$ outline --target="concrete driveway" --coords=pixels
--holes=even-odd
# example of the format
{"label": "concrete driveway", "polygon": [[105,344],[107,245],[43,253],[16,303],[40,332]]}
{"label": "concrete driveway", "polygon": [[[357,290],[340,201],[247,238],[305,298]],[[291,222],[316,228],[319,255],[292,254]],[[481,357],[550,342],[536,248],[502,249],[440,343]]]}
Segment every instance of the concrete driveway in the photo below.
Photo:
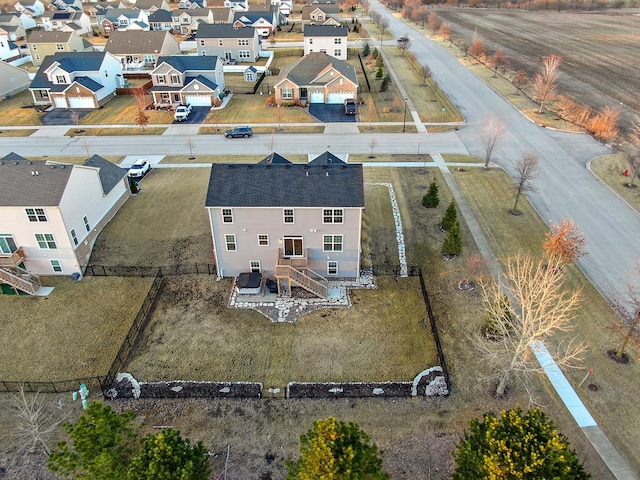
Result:
{"label": "concrete driveway", "polygon": [[49,112],[45,113],[39,118],[43,125],[73,125],[77,124],[71,119],[72,112],[77,112],[82,120],[87,114],[93,111],[93,109],[54,109]]}
{"label": "concrete driveway", "polygon": [[344,112],[344,106],[341,104],[329,104],[309,103],[309,113],[319,120],[326,123],[347,122],[357,122],[357,115],[346,115]]}
{"label": "concrete driveway", "polygon": [[179,122],[174,120],[172,124],[201,124],[204,120],[210,111],[210,107],[203,106],[201,107],[192,107],[191,113],[187,119]]}

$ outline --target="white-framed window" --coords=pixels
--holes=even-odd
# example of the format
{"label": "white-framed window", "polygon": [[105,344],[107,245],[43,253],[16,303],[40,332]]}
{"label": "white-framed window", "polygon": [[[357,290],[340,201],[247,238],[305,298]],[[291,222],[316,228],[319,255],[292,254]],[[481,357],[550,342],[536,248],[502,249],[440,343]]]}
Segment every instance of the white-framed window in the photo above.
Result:
{"label": "white-framed window", "polygon": [[77,246],[79,242],[78,241],[77,235],[75,229],[71,229],[70,233],[74,244],[75,245]]}
{"label": "white-framed window", "polygon": [[[145,55],[144,54],[143,59],[146,64],[154,64],[156,61],[156,56],[151,54],[149,55]],[[138,59],[135,60],[138,61]]]}
{"label": "white-framed window", "polygon": [[341,56],[341,49],[335,49],[334,52],[334,56],[337,57]]}
{"label": "white-framed window", "polygon": [[235,234],[227,234],[228,235],[225,235],[226,251],[236,251],[237,249],[236,238]]}
{"label": "white-framed window", "polygon": [[0,234],[0,251],[2,254],[9,255],[17,251],[17,246],[11,234]]}
{"label": "white-framed window", "polygon": [[176,74],[171,74],[171,83],[174,84],[180,84],[180,76]]}
{"label": "white-framed window", "polygon": [[284,223],[287,224],[291,224],[295,223],[294,210],[292,209],[284,209],[283,211],[283,215]]}
{"label": "white-framed window", "polygon": [[169,101],[170,99],[170,94],[167,92],[162,92],[161,97],[162,101],[165,103]]}
{"label": "white-framed window", "polygon": [[200,42],[200,46],[205,46],[205,40],[201,39]]}
{"label": "white-framed window", "polygon": [[232,209],[228,208],[223,208],[222,211],[222,219],[223,223],[230,224],[234,223],[233,222],[233,214]]}
{"label": "white-framed window", "polygon": [[327,264],[327,275],[338,275],[338,262],[336,261],[328,261]]}
{"label": "white-framed window", "polygon": [[343,235],[323,235],[323,251],[328,252],[343,252]]}
{"label": "white-framed window", "polygon": [[48,234],[35,234],[35,237],[40,249],[56,249],[57,247],[53,234]]}
{"label": "white-framed window", "polygon": [[61,264],[59,260],[50,260],[51,265],[54,272],[63,272]]}
{"label": "white-framed window", "polygon": [[293,99],[293,89],[291,88],[282,88],[281,90],[283,99]]}
{"label": "white-framed window", "polygon": [[83,220],[85,228],[87,232],[90,232],[91,229],[87,216],[83,216]]}
{"label": "white-framed window", "polygon": [[67,81],[66,80],[64,75],[56,75],[55,79],[55,83],[58,84],[63,84]]}
{"label": "white-framed window", "polygon": [[44,209],[40,208],[26,208],[25,211],[28,218],[30,222],[47,222],[47,218]]}
{"label": "white-framed window", "polygon": [[247,39],[238,39],[238,46],[249,46],[249,40]]}
{"label": "white-framed window", "polygon": [[59,51],[64,51],[64,44],[56,44],[56,50]]}
{"label": "white-framed window", "polygon": [[241,59],[249,59],[251,58],[251,54],[250,50],[239,50],[238,53],[238,57]]}
{"label": "white-framed window", "polygon": [[323,209],[323,223],[328,224],[343,224],[344,213],[343,209]]}
{"label": "white-framed window", "polygon": [[267,234],[258,234],[258,242],[259,246],[269,246],[269,235]]}
{"label": "white-framed window", "polygon": [[165,84],[165,79],[164,75],[156,75],[156,82],[159,84]]}
{"label": "white-framed window", "polygon": [[340,38],[334,38],[334,44],[338,45],[342,43],[342,39]]}
{"label": "white-framed window", "polygon": [[219,39],[218,41],[218,45],[221,46],[223,46],[224,42],[223,39]]}
{"label": "white-framed window", "polygon": [[38,45],[34,44],[30,47],[32,47],[33,51],[37,51],[37,46]]}
{"label": "white-framed window", "polygon": [[261,272],[261,268],[260,261],[250,261],[250,272],[253,273],[259,273]]}

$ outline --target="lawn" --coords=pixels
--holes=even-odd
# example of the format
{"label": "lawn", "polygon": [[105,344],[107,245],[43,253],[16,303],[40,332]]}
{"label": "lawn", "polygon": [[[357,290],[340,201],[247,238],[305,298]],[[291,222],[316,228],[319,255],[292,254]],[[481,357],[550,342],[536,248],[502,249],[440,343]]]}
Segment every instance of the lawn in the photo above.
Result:
{"label": "lawn", "polygon": [[0,102],[0,112],[1,124],[9,126],[34,125],[41,125],[40,118],[42,114],[38,112],[32,107],[33,103],[33,99],[30,92],[27,90],[16,95],[9,99],[6,99]]}
{"label": "lawn", "polygon": [[635,187],[629,187],[631,172],[627,178],[623,174],[624,170],[630,169],[628,163],[624,158],[622,154],[617,154],[600,157],[591,162],[590,168],[595,175],[633,208],[637,211],[640,211],[640,181],[636,178],[634,182]]}
{"label": "lawn", "polygon": [[[134,97],[122,95],[123,96],[117,96],[105,104],[103,108],[97,109],[91,112],[82,119],[80,125],[136,125],[136,121],[137,105]],[[164,111],[149,110],[145,112],[149,118],[148,124],[169,124],[173,122],[173,112]]]}
{"label": "lawn", "polygon": [[4,130],[0,131],[0,137],[24,137],[29,136],[37,130],[34,129],[14,129],[10,130]]}
{"label": "lawn", "polygon": [[[167,156],[159,163],[171,164],[194,163],[224,163],[255,164],[262,160],[266,156],[256,155],[198,155],[195,160],[190,160],[188,155],[186,156]],[[287,155],[287,159],[294,163],[308,163],[308,155],[301,155]]]}
{"label": "lawn", "polygon": [[133,135],[162,135],[166,130],[166,128],[160,127],[148,127],[143,130],[142,128],[130,126],[132,127],[108,128],[85,128],[79,129],[73,128],[66,132],[65,135],[71,137],[96,136],[110,136]]}
{"label": "lawn", "polygon": [[[299,107],[282,108],[278,109],[266,106],[266,96],[262,95],[238,94],[234,94],[225,108],[211,111],[203,122],[205,124],[237,124],[242,125],[246,124],[273,123],[314,123],[318,121],[308,113],[308,109]],[[276,118],[278,114],[282,115],[281,119]]]}
{"label": "lawn", "polygon": [[[320,133],[324,133],[325,125],[309,126],[297,126],[299,125],[292,126],[285,124],[280,127],[253,127],[252,129],[254,134],[299,134]],[[198,135],[220,135],[224,133],[224,129],[217,127],[201,127],[198,131]]]}

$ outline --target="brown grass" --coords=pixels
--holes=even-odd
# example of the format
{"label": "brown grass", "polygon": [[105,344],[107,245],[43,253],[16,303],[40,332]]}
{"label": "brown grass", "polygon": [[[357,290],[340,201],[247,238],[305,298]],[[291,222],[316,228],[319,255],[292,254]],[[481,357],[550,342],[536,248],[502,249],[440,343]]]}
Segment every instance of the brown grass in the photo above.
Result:
{"label": "brown grass", "polygon": [[[403,125],[388,125],[372,124],[371,126],[362,124],[358,125],[359,133],[403,133]],[[417,133],[418,131],[415,125],[408,124],[405,128],[405,133]],[[413,121],[409,114],[407,114],[408,118],[408,123]]]}
{"label": "brown grass", "polygon": [[80,136],[111,136],[134,135],[162,135],[166,130],[166,128],[160,127],[148,127],[143,130],[141,127],[133,127],[117,128],[81,128],[79,132],[76,128],[71,129],[65,133],[65,136],[73,137]]}
{"label": "brown grass", "polygon": [[384,153],[376,154],[374,150],[375,158],[371,159],[369,154],[350,154],[348,159],[350,163],[377,162],[416,162],[417,166],[421,163],[430,162],[434,161],[427,153],[419,155],[405,154],[390,154]]}
{"label": "brown grass", "polygon": [[[159,163],[171,164],[194,163],[225,163],[254,164],[265,158],[266,155],[198,155],[195,160],[190,160],[188,155],[184,156],[167,156]],[[308,163],[308,155],[287,155],[286,158],[293,163]]]}
{"label": "brown grass", "polygon": [[630,177],[625,177],[622,173],[630,167],[621,153],[613,155],[609,155],[597,158],[592,162],[590,167],[593,173],[633,208],[637,211],[640,211],[640,181],[636,178],[634,183],[637,187],[629,187]]}
{"label": "brown grass", "polygon": [[[136,125],[136,119],[137,105],[134,97],[125,95],[115,97],[105,104],[103,108],[92,111],[81,120],[81,125]],[[150,110],[145,112],[149,118],[149,124],[169,124],[173,122],[173,112]]]}
{"label": "brown grass", "polygon": [[[252,127],[254,134],[299,134],[320,133],[324,133],[325,128],[323,125],[313,126],[291,126],[284,124],[279,130],[278,127]],[[216,135],[223,135],[225,130],[224,128],[208,127],[200,127],[198,131],[198,135],[207,135],[211,134]]]}
{"label": "brown grass", "polygon": [[[225,108],[218,110],[212,110],[205,119],[203,123],[208,124],[241,124],[278,123],[274,107],[266,107],[266,97],[262,95],[234,94]],[[314,123],[318,121],[308,113],[308,109],[300,107],[290,107],[286,108],[282,108],[282,123]]]}
{"label": "brown grass", "polygon": [[0,131],[0,137],[24,137],[29,136],[37,130],[31,129],[15,129],[13,130],[4,130]]}
{"label": "brown grass", "polygon": [[16,95],[10,99],[6,99],[0,102],[0,115],[2,119],[2,124],[9,126],[32,125],[41,125],[40,118],[42,114],[31,108],[33,101],[31,94],[28,90]]}

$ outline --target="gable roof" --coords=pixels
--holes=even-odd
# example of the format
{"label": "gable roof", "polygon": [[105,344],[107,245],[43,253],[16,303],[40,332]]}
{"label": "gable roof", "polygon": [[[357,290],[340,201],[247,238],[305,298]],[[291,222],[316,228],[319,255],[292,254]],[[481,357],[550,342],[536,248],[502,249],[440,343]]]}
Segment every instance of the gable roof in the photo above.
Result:
{"label": "gable roof", "polygon": [[311,14],[317,10],[321,11],[326,15],[333,15],[331,16],[339,15],[340,9],[339,5],[333,4],[315,4],[303,7],[302,12],[302,20],[309,20]]}
{"label": "gable roof", "polygon": [[148,10],[154,6],[158,8],[162,7],[163,1],[164,0],[136,0],[135,2],[135,6],[143,10]]}
{"label": "gable roof", "polygon": [[103,191],[104,194],[107,194],[127,175],[128,171],[115,165],[102,157],[98,155],[93,155],[82,164],[85,166],[94,167],[99,169],[99,176]]}
{"label": "gable roof", "polygon": [[273,16],[269,12],[251,11],[245,12],[235,12],[233,22],[240,22],[247,25],[251,25],[260,20],[263,19],[271,24],[273,20]]}
{"label": "gable roof", "polygon": [[[61,68],[67,72],[91,72],[98,71],[103,62],[106,52],[59,52],[55,54],[46,56],[36,74],[29,88],[50,88],[54,85],[47,78],[45,72],[54,62],[58,62]],[[61,85],[62,89],[66,89],[69,85]],[[74,79],[80,83],[80,77]]]}
{"label": "gable roof", "polygon": [[201,24],[198,29],[197,39],[208,38],[253,38],[255,35],[255,27],[235,27],[231,24],[220,23],[216,24]]}
{"label": "gable roof", "polygon": [[304,27],[304,37],[348,37],[348,29],[344,26],[322,25],[315,25],[306,24]]}
{"label": "gable roof", "polygon": [[112,22],[117,20],[121,16],[128,18],[138,18],[141,10],[137,8],[127,8],[123,9],[119,8],[111,8],[104,11],[105,19]]}
{"label": "gable roof", "polygon": [[161,52],[165,39],[170,35],[167,31],[161,30],[155,31],[117,30],[112,32],[105,46],[105,51],[114,54],[124,54],[150,52]]}
{"label": "gable roof", "polygon": [[148,19],[150,23],[156,22],[157,23],[166,23],[172,21],[172,15],[169,11],[162,9],[158,9],[149,15]]}
{"label": "gable roof", "polygon": [[176,55],[168,57],[159,57],[156,65],[160,66],[164,63],[170,65],[177,70],[183,73],[189,71],[198,71],[215,70],[219,61],[218,56],[206,56],[184,55]]}
{"label": "gable roof", "polygon": [[71,37],[75,33],[71,32],[66,32],[57,30],[53,31],[38,30],[29,32],[26,43],[66,43],[70,41]]}
{"label": "gable roof", "polygon": [[[347,164],[341,161],[324,165],[318,164],[293,164],[277,154],[273,154],[257,164],[212,164],[205,207],[347,207],[364,208],[363,170],[361,164]],[[264,161],[271,157],[276,158],[270,163]]]}
{"label": "gable roof", "polygon": [[69,165],[47,165],[42,161],[30,161],[12,152],[0,160],[0,206],[15,206],[36,207],[55,206],[59,205],[73,167]]}
{"label": "gable roof", "polygon": [[[356,85],[358,85],[357,74],[354,66],[344,61],[337,59],[322,52],[311,52],[305,56],[282,68],[280,73],[273,85],[277,85],[286,78],[298,85],[308,85],[317,78],[320,73],[329,66],[333,67],[338,72]],[[316,82],[316,86],[322,83]]]}
{"label": "gable roof", "polygon": [[326,150],[325,152],[309,162],[309,165],[324,165],[337,164],[341,164],[345,163],[343,160]]}

